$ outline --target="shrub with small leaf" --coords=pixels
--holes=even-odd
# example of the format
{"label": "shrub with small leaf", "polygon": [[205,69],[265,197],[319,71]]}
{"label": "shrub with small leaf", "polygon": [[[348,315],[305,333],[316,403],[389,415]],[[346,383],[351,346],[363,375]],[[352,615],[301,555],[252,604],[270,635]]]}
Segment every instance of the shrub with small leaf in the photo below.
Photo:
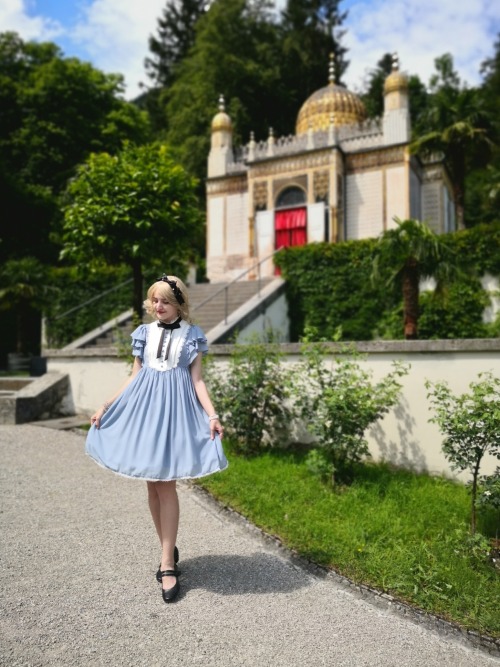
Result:
{"label": "shrub with small leaf", "polygon": [[455,396],[446,382],[426,383],[429,398],[436,414],[429,421],[436,423],[445,438],[442,445],[443,452],[454,469],[469,472],[471,476],[471,532],[474,536],[476,529],[476,513],[480,476],[480,466],[484,456],[488,453],[500,460],[500,379],[493,376],[491,372],[479,374],[478,381],[469,383],[470,392]]}
{"label": "shrub with small leaf", "polygon": [[327,349],[324,343],[309,343],[306,338],[302,348],[303,360],[296,375],[295,394],[300,397],[301,417],[305,426],[317,442],[317,446],[308,456],[309,467],[312,472],[330,480],[333,486],[336,481],[349,481],[354,465],[370,453],[365,435],[366,430],[398,403],[401,387],[399,379],[408,373],[410,367],[396,361],[393,365],[393,370],[377,382],[373,380],[372,373],[361,366],[361,355],[348,348],[330,364],[326,360]]}
{"label": "shrub with small leaf", "polygon": [[278,344],[273,341],[273,334],[269,332],[266,336],[269,342],[261,342],[255,337],[247,344],[235,344],[227,367],[222,371],[209,364],[205,373],[213,400],[224,423],[226,436],[230,439],[240,452],[246,454],[255,454],[265,447],[288,444],[290,430],[293,420],[293,406],[290,400],[290,374],[281,362],[283,357]]}

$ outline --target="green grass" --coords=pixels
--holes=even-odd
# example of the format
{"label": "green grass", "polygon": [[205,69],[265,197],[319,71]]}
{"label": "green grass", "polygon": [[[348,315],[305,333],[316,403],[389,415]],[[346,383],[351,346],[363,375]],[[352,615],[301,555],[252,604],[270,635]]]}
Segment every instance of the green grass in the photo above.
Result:
{"label": "green grass", "polygon": [[500,635],[500,573],[485,557],[485,552],[471,547],[468,531],[470,500],[465,486],[445,479],[394,469],[386,465],[368,465],[359,468],[353,485],[335,491],[323,484],[306,469],[303,454],[274,452],[251,458],[238,456],[225,444],[230,462],[229,470],[197,481],[218,499],[242,514],[265,531],[279,537],[285,545],[317,563],[335,570],[353,580],[385,591],[403,600],[468,628],[496,637]]}

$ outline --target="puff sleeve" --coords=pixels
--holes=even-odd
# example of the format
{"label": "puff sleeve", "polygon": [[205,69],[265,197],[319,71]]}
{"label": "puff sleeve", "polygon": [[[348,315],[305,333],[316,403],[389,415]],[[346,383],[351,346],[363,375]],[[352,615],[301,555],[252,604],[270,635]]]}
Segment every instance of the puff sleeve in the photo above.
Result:
{"label": "puff sleeve", "polygon": [[204,355],[208,352],[208,347],[207,340],[203,331],[196,325],[192,325],[186,344],[189,362],[191,364],[200,352]]}
{"label": "puff sleeve", "polygon": [[132,343],[132,353],[134,357],[138,357],[142,362],[144,359],[144,350],[146,343],[147,333],[147,325],[141,324],[131,333]]}

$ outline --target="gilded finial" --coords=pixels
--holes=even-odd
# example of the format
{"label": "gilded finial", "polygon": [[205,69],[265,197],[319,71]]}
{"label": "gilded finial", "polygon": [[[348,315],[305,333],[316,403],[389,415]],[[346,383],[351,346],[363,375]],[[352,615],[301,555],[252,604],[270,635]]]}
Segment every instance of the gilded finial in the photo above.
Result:
{"label": "gilded finial", "polygon": [[329,79],[329,84],[333,85],[335,82],[335,55],[334,53],[330,53],[329,58],[329,74],[328,81]]}
{"label": "gilded finial", "polygon": [[218,108],[220,112],[225,112],[225,102],[223,94],[220,94],[218,104]]}
{"label": "gilded finial", "polygon": [[397,52],[394,52],[392,55],[392,70],[394,71],[398,71],[399,69],[399,58]]}

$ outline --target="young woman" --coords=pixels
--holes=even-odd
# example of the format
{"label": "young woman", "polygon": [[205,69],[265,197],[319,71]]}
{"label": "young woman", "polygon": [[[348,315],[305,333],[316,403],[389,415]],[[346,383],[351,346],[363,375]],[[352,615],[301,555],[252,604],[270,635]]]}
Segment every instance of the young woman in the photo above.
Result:
{"label": "young woman", "polygon": [[174,276],[164,275],[149,288],[144,304],[147,313],[155,317],[153,323],[140,325],[132,334],[132,351],[135,358],[131,375],[123,387],[93,414],[85,450],[95,461],[118,474],[147,481],[149,506],[162,549],[161,562],[156,577],[162,584],[162,597],[165,602],[172,602],[180,591],[178,578],[180,574],[177,564],[179,554],[176,545],[179,517],[179,506],[175,480],[200,477],[225,469],[228,464],[221,445],[223,428],[215,411],[202,377],[202,355],[208,351],[206,338],[199,327],[190,323],[187,289],[181,280]]}

